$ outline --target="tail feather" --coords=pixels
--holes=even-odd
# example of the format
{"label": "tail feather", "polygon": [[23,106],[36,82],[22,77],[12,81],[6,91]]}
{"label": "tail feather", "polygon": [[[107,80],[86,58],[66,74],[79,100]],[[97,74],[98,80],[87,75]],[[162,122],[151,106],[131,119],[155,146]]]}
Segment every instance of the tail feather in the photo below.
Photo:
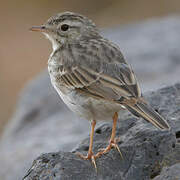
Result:
{"label": "tail feather", "polygon": [[146,120],[152,123],[152,124],[160,129],[170,129],[170,127],[164,118],[158,113],[150,106],[146,103],[141,101],[138,101],[136,104],[132,105],[126,105],[126,108],[132,113],[136,116],[138,116],[142,117]]}

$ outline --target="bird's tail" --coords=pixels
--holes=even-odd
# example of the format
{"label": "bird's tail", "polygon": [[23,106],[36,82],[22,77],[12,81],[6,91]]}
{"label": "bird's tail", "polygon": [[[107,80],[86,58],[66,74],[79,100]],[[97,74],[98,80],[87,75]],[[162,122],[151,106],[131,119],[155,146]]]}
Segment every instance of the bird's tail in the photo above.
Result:
{"label": "bird's tail", "polygon": [[160,129],[170,129],[170,126],[169,125],[163,117],[158,113],[149,105],[144,101],[140,100],[139,100],[134,104],[127,104],[125,105],[128,110],[136,116],[142,117],[146,120],[153,124],[155,126],[159,128]]}

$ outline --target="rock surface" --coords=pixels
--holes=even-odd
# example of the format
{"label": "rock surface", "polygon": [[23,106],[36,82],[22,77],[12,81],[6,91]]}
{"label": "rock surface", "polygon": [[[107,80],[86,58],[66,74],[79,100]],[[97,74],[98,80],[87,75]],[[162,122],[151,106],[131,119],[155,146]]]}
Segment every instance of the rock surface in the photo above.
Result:
{"label": "rock surface", "polygon": [[154,180],[179,180],[180,178],[180,163],[173,165],[172,166],[163,168],[163,169],[160,175],[155,178]]}
{"label": "rock surface", "polygon": [[[20,180],[31,165],[32,161],[42,153],[55,152],[61,151],[56,155],[57,159],[57,166],[61,165],[58,160],[62,159],[67,166],[69,162],[68,158],[72,158],[72,162],[84,165],[89,168],[83,171],[88,172],[96,179],[97,177],[92,166],[88,161],[84,162],[80,161],[73,153],[63,153],[62,151],[70,151],[89,133],[89,127],[88,122],[75,117],[64,105],[50,84],[49,78],[46,71],[28,85],[20,96],[20,100],[17,106],[16,112],[6,128],[0,142],[0,161],[2,165],[0,169],[0,177],[4,180]],[[180,74],[180,38],[179,34],[180,30],[180,22],[178,16],[159,19],[153,19],[143,23],[128,25],[124,27],[111,29],[104,31],[105,36],[108,37],[119,44],[128,61],[132,66],[138,77],[144,90],[155,89],[158,87],[167,85],[176,82]],[[177,144],[170,156],[164,155],[172,150],[171,146],[174,139],[173,133],[164,132],[160,132],[146,123],[141,124],[141,120],[135,121],[135,117],[125,114],[120,117],[122,121],[120,124],[118,134],[123,142],[119,144],[126,161],[121,160],[117,152],[113,150],[112,152],[98,160],[99,174],[104,170],[111,171],[105,166],[109,161],[113,161],[112,166],[117,173],[118,168],[114,167],[118,162],[121,170],[120,177],[130,176],[136,170],[134,164],[144,160],[144,164],[147,163],[147,167],[153,170],[153,165],[148,164],[163,161],[170,167],[177,163],[178,155],[178,148]],[[161,112],[168,120],[179,138],[180,130],[180,109],[178,109],[180,102],[179,95],[180,97],[179,84],[172,86],[148,95],[151,104]],[[109,135],[111,127],[109,124],[104,124],[97,132],[95,136],[95,151],[100,147],[104,147]],[[149,175],[153,177],[158,174],[161,168],[156,167],[158,168],[151,173],[145,169],[139,167],[145,177]],[[76,149],[84,152],[88,147],[88,138]],[[51,154],[43,155],[54,162],[53,158]],[[35,168],[28,177],[28,178],[38,171]],[[149,152],[146,148],[150,148],[152,158],[148,157]],[[154,142],[159,142],[155,148],[152,147]],[[162,134],[167,143],[161,141]],[[154,155],[157,151],[161,155]],[[142,141],[144,137],[148,140]],[[102,135],[107,131],[106,136]],[[41,169],[42,173],[46,169]],[[38,167],[42,166],[41,162]],[[106,141],[102,140],[106,137]],[[144,155],[148,155],[144,159]],[[126,118],[126,123],[123,122]]]}
{"label": "rock surface", "polygon": [[[64,180],[68,179],[79,180],[83,179],[90,180],[99,180],[103,179],[114,180],[137,180],[141,179],[146,180],[152,179],[161,173],[162,168],[171,164],[175,164],[178,162],[176,158],[179,144],[178,134],[180,131],[179,121],[180,123],[180,107],[179,105],[180,101],[179,97],[180,91],[180,84],[176,84],[176,85],[158,90],[158,91],[147,94],[146,97],[154,108],[161,114],[166,117],[172,128],[172,131],[161,131],[155,128],[150,124],[141,119],[137,119],[128,113],[124,113],[120,118],[118,122],[117,135],[120,139],[119,146],[123,155],[123,160],[116,150],[112,150],[107,154],[97,159],[98,172],[96,172],[90,161],[85,161],[81,159],[74,153],[77,151],[86,154],[88,149],[89,141],[89,137],[83,140],[79,146],[72,151],[74,152],[64,152],[60,151],[56,153],[43,154],[35,160],[25,179],[27,180],[34,179],[59,179]],[[94,139],[94,152],[97,152],[99,148],[102,148],[106,146],[111,132],[111,124],[106,123],[97,128]],[[169,175],[175,171],[170,166]],[[161,175],[165,177],[164,173],[164,168]],[[173,162],[172,154],[174,154],[174,160]],[[179,169],[178,163],[176,169]],[[167,160],[171,156],[170,161]],[[174,134],[176,134],[177,141],[176,139]]]}
{"label": "rock surface", "polygon": [[88,122],[74,117],[70,110],[65,106],[56,93],[51,85],[47,73],[44,73],[35,80],[27,86],[22,94],[19,102],[17,105],[17,109],[15,114],[12,120],[8,125],[1,140],[0,147],[0,161],[3,165],[0,169],[0,179],[7,180],[17,180],[21,179],[24,173],[28,168],[33,160],[40,154],[44,152],[49,152],[61,150],[70,150],[81,140],[83,136],[88,134],[89,130]]}

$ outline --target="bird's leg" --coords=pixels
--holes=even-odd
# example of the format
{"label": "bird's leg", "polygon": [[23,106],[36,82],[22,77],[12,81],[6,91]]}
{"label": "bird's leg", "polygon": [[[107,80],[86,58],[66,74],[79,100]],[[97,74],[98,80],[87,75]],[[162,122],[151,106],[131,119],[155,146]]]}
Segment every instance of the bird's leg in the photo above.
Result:
{"label": "bird's leg", "polygon": [[91,159],[92,162],[96,170],[97,170],[96,162],[95,161],[95,157],[92,151],[93,143],[94,130],[95,128],[96,122],[94,119],[91,123],[91,128],[90,141],[89,148],[87,156],[85,156],[79,153],[76,154],[82,158],[82,159],[87,160]]}
{"label": "bird's leg", "polygon": [[123,159],[123,157],[119,147],[118,146],[116,138],[115,140],[116,128],[118,118],[118,114],[116,111],[113,117],[113,121],[112,132],[111,137],[109,143],[109,145],[104,149],[96,154],[95,158],[99,157],[100,156],[109,152],[113,147],[117,149]]}

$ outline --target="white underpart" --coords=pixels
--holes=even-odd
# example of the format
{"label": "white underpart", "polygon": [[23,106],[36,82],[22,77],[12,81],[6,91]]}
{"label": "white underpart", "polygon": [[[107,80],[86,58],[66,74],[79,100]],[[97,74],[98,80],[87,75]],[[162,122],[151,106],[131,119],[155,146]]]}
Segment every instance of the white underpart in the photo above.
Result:
{"label": "white underpart", "polygon": [[53,52],[59,48],[60,44],[59,44],[50,36],[48,36],[50,35],[46,33],[42,33],[46,36],[46,38],[50,40],[52,44]]}

